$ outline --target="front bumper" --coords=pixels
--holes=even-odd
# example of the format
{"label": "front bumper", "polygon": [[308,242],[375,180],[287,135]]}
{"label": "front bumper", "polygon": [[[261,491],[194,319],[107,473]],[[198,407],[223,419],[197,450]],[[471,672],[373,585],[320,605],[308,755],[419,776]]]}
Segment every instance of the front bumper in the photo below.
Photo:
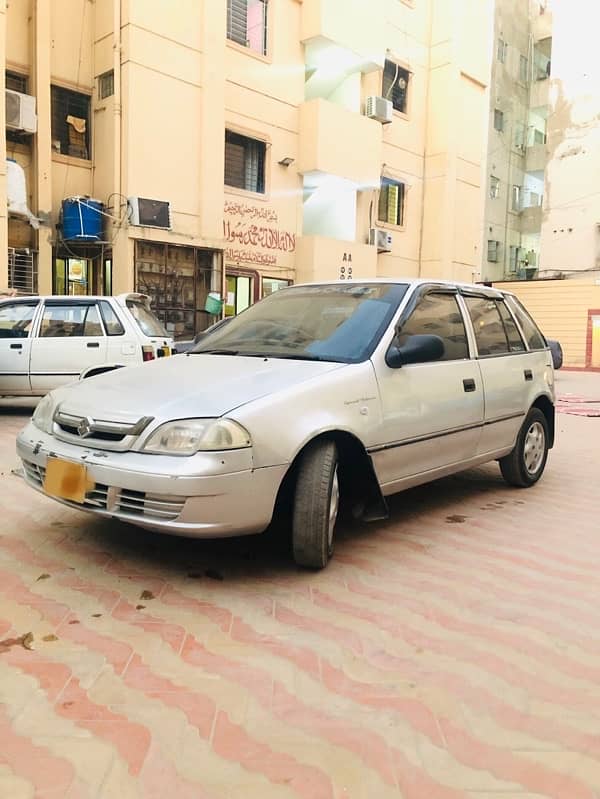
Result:
{"label": "front bumper", "polygon": [[[286,464],[253,470],[251,450],[214,453],[202,453],[189,457],[159,456],[133,452],[111,452],[69,444],[41,431],[30,422],[17,438],[17,452],[23,463],[24,478],[31,487],[64,504],[102,517],[113,518],[155,531],[183,536],[212,538],[251,534],[263,531],[271,520],[279,487],[287,469]],[[86,492],[83,504],[61,499],[45,493],[43,486],[47,461],[50,456],[85,465],[88,477],[93,486]]]}

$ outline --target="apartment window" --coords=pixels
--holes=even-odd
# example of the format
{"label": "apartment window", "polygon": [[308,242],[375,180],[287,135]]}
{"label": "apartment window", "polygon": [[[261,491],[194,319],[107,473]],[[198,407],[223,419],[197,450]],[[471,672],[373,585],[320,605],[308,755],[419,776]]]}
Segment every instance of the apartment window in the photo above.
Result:
{"label": "apartment window", "polygon": [[517,246],[511,245],[509,252],[509,269],[510,273],[516,273],[518,269],[520,258],[520,254],[521,248]]}
{"label": "apartment window", "polygon": [[497,44],[497,58],[501,63],[505,63],[506,59],[507,50],[508,44],[500,37]]}
{"label": "apartment window", "polygon": [[499,198],[500,194],[500,180],[494,176],[490,176],[490,198],[495,199]]}
{"label": "apartment window", "polygon": [[225,184],[232,187],[255,193],[265,193],[265,169],[266,143],[226,130],[225,139]]}
{"label": "apartment window", "polygon": [[407,96],[408,84],[410,77],[410,72],[394,62],[386,60],[384,67],[382,93],[384,98],[392,101],[394,109],[405,114],[407,110]]}
{"label": "apartment window", "polygon": [[25,94],[27,94],[28,81],[27,76],[10,71],[6,71],[5,76],[5,88],[10,90],[19,92]]}
{"label": "apartment window", "polygon": [[262,55],[267,55],[267,12],[268,0],[227,0],[227,38]]}
{"label": "apartment window", "polygon": [[98,98],[101,100],[114,95],[114,69],[101,74],[98,78]]}
{"label": "apartment window", "polygon": [[513,211],[518,212],[521,210],[521,197],[522,191],[521,186],[517,185],[513,185],[511,195],[511,207]]}
{"label": "apartment window", "polygon": [[78,158],[91,159],[90,144],[90,96],[52,85],[51,90],[52,118],[51,124],[52,138],[52,147],[55,152]]}
{"label": "apartment window", "polygon": [[525,145],[525,125],[521,122],[517,122],[515,125],[514,142],[514,147],[520,150],[523,150]]}
{"label": "apartment window", "polygon": [[488,240],[487,245],[487,258],[488,262],[498,262],[499,258],[500,242],[495,240]]}
{"label": "apartment window", "polygon": [[384,222],[401,227],[404,223],[405,183],[392,180],[382,177],[380,189],[378,211],[378,220]]}
{"label": "apartment window", "polygon": [[501,133],[504,129],[504,113],[498,109],[494,109],[494,128]]}
{"label": "apartment window", "polygon": [[523,83],[528,83],[528,60],[526,56],[520,55],[519,68],[519,80]]}

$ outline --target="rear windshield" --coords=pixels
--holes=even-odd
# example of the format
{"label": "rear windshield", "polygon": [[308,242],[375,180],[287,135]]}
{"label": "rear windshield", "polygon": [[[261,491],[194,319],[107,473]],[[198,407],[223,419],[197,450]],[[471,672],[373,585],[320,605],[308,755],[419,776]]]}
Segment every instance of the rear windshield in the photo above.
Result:
{"label": "rear windshield", "polygon": [[145,335],[150,337],[157,336],[164,337],[168,336],[167,332],[159,320],[152,311],[147,308],[144,304],[134,300],[128,299],[126,304],[141,330]]}

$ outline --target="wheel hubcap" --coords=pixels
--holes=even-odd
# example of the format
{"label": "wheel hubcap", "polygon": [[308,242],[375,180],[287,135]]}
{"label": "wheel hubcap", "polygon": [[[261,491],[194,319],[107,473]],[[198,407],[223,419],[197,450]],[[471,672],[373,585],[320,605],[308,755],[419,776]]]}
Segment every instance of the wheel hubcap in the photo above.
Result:
{"label": "wheel hubcap", "polygon": [[330,551],[332,546],[334,529],[338,513],[340,496],[338,475],[337,466],[336,466],[333,477],[331,489],[329,511],[328,543]]}
{"label": "wheel hubcap", "polygon": [[545,432],[541,422],[534,422],[529,428],[525,437],[524,446],[524,461],[527,472],[531,475],[535,475],[540,468],[545,454]]}

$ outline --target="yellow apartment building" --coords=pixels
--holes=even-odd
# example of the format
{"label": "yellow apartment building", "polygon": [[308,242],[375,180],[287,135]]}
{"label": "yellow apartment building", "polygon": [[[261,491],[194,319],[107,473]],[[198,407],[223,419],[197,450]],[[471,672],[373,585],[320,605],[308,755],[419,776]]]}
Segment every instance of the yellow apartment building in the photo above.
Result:
{"label": "yellow apartment building", "polygon": [[288,283],[333,278],[418,275],[469,280],[479,277],[482,249],[493,0],[138,0],[0,0],[0,51],[4,56],[5,118],[0,120],[0,146],[7,154],[0,162],[0,287],[39,293],[117,293],[134,290],[149,294],[158,313],[176,337],[188,337],[215,320],[204,309],[208,291],[220,294],[229,315]]}

